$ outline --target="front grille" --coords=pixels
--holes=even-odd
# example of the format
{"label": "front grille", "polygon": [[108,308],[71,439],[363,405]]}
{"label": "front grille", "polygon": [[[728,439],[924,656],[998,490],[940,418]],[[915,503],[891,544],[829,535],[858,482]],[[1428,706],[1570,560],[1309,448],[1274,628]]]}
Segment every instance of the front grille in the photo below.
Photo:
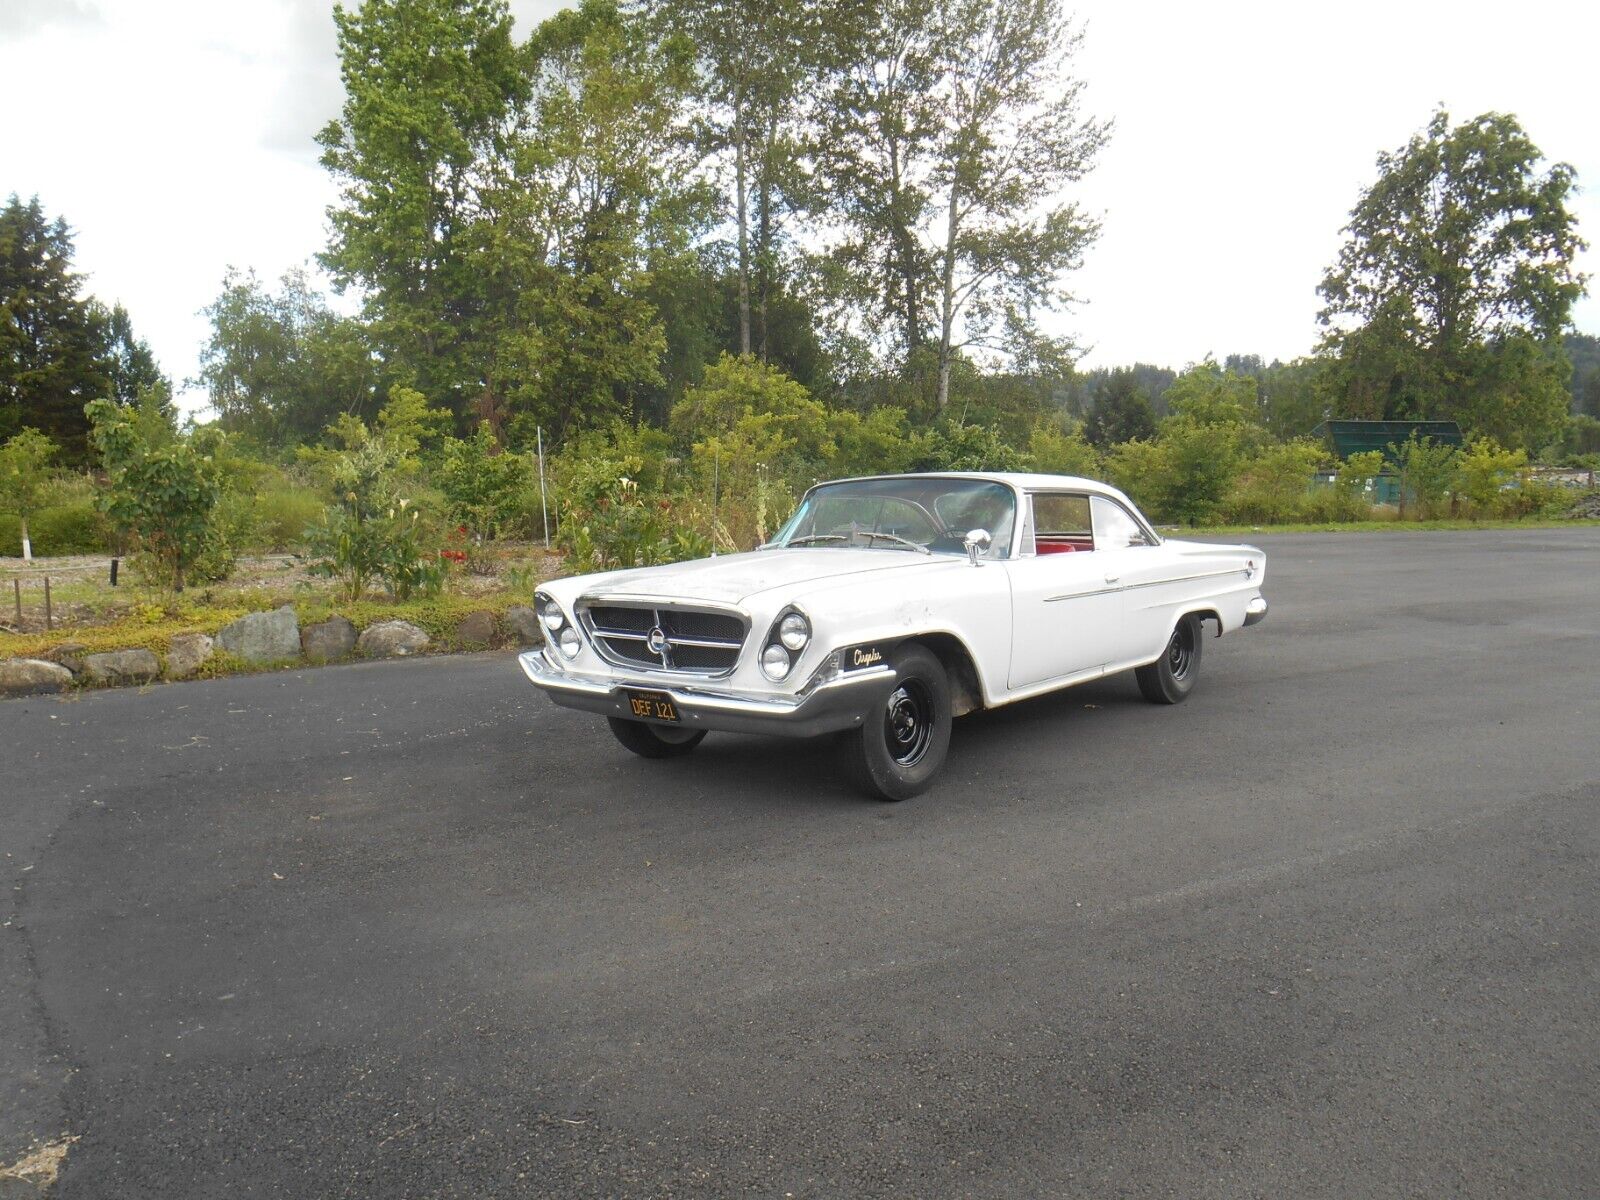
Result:
{"label": "front grille", "polygon": [[709,676],[728,674],[735,666],[747,632],[745,620],[728,612],[660,607],[650,605],[606,603],[581,607],[582,617],[600,653],[614,663]]}

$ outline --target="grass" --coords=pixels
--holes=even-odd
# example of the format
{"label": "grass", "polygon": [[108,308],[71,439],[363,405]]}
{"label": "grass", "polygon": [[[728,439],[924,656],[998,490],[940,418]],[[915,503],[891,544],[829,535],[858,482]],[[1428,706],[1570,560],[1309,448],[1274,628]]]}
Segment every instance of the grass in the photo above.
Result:
{"label": "grass", "polygon": [[1465,519],[1411,520],[1374,520],[1350,522],[1220,525],[1196,527],[1192,529],[1179,527],[1159,527],[1177,537],[1201,535],[1206,536],[1259,533],[1378,532],[1400,532],[1589,527],[1600,526],[1600,519],[1548,518],[1474,520]]}

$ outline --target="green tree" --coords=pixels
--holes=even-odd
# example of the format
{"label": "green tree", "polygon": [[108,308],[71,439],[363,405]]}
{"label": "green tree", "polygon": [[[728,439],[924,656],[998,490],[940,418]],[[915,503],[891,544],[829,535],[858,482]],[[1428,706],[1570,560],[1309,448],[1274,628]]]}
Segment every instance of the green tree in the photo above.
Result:
{"label": "green tree", "polygon": [[360,323],[335,313],[301,268],[293,268],[283,276],[276,294],[268,291],[252,272],[227,271],[219,297],[205,310],[212,331],[201,352],[199,381],[205,386],[224,429],[249,434],[266,445],[307,444],[341,414],[370,417],[378,381],[378,367]]}
{"label": "green tree", "polygon": [[1406,442],[1390,444],[1386,450],[1398,473],[1400,514],[1403,519],[1409,506],[1414,504],[1417,518],[1426,520],[1438,516],[1456,478],[1457,452],[1455,447],[1437,442],[1429,437],[1419,438],[1414,431]]}
{"label": "green tree", "polygon": [[1529,464],[1526,451],[1505,449],[1489,437],[1476,439],[1456,454],[1454,490],[1472,503],[1474,516],[1492,515],[1502,507],[1504,489],[1516,483]]}
{"label": "green tree", "polygon": [[81,294],[82,279],[72,268],[73,238],[63,217],[50,222],[36,197],[25,205],[14,193],[0,213],[0,437],[8,437],[26,426],[37,429],[57,442],[67,459],[78,462],[87,454],[85,403],[111,393],[112,381],[105,353],[105,331],[99,308]]}
{"label": "green tree", "polygon": [[46,487],[50,480],[50,464],[58,449],[53,442],[37,430],[26,428],[0,446],[0,509],[16,513],[20,521],[20,537],[24,560],[32,561],[32,551],[29,529],[29,519],[41,505]]}
{"label": "green tree", "polygon": [[526,460],[521,456],[506,452],[495,440],[492,431],[486,423],[480,425],[474,437],[462,440],[448,438],[443,446],[438,469],[438,483],[446,498],[450,519],[458,522],[479,538],[488,539],[498,536],[513,514],[527,486],[529,470]]}
{"label": "green tree", "polygon": [[1100,449],[1135,439],[1148,439],[1154,436],[1156,429],[1155,415],[1148,398],[1140,387],[1132,370],[1120,369],[1110,373],[1095,391],[1093,407],[1085,421],[1084,435],[1091,444]]}
{"label": "green tree", "polygon": [[869,7],[864,33],[831,101],[830,149],[822,161],[853,235],[842,256],[863,279],[862,293],[882,296],[885,310],[901,312],[906,358],[921,346],[927,327],[937,330],[936,407],[948,408],[953,364],[966,351],[995,356],[1059,371],[1070,359],[1071,344],[1039,333],[1036,317],[1068,299],[1062,281],[1097,234],[1098,225],[1063,197],[1066,187],[1084,178],[1109,133],[1109,125],[1081,115],[1082,83],[1067,72],[1081,39],[1058,0],[908,0]]}
{"label": "green tree", "polygon": [[110,397],[123,405],[136,405],[141,394],[162,384],[165,380],[148,344],[134,333],[130,316],[124,306],[117,302],[108,312],[101,309],[98,314],[103,334],[103,360],[108,379]]}
{"label": "green tree", "polygon": [[[1347,412],[1361,416],[1458,418],[1469,431],[1504,399],[1510,379],[1529,363],[1532,348],[1552,344],[1546,354],[1560,355],[1556,340],[1569,323],[1572,306],[1585,287],[1573,263],[1584,246],[1568,204],[1575,187],[1574,169],[1560,162],[1541,169],[1543,157],[1514,116],[1489,112],[1454,128],[1442,108],[1403,149],[1378,156],[1378,180],[1363,192],[1346,227],[1347,242],[1318,289],[1326,304],[1319,318],[1327,328],[1323,350],[1339,357]],[[1547,413],[1553,393],[1539,388],[1540,404],[1524,406],[1512,440],[1537,442],[1566,412]]]}
{"label": "green tree", "polygon": [[329,211],[333,237],[322,259],[340,287],[354,283],[362,289],[366,317],[386,358],[407,382],[462,413],[490,387],[482,338],[488,292],[512,266],[493,231],[497,191],[508,170],[513,136],[530,89],[524,60],[512,38],[512,20],[505,0],[365,0],[357,10],[334,7],[345,99],[341,115],[319,134],[323,163],[339,185],[339,200]]}
{"label": "green tree", "polygon": [[162,413],[171,403],[158,393],[165,388],[147,391],[137,408],[122,407],[107,399],[93,400],[85,409],[91,428],[90,437],[108,477],[101,501],[104,511],[122,531],[137,538],[140,548],[152,557],[159,578],[176,591],[183,591],[187,575],[206,548],[212,513],[220,495],[219,477],[206,443],[217,434],[203,429],[187,435],[179,434]]}

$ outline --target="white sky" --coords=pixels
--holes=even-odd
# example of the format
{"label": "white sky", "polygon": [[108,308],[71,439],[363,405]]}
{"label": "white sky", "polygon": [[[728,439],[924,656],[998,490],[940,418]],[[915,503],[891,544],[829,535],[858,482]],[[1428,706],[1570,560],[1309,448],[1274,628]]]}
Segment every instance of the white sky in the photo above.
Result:
{"label": "white sky", "polygon": [[[1495,3],[1184,3],[1087,0],[1076,8],[1088,31],[1077,69],[1088,82],[1088,111],[1117,121],[1112,143],[1077,196],[1105,225],[1072,289],[1085,302],[1065,323],[1090,350],[1085,366],[1142,361],[1174,366],[1233,351],[1287,359],[1308,352],[1317,337],[1315,284],[1338,250],[1340,228],[1382,149],[1399,147],[1442,101],[1457,120],[1491,109],[1514,112],[1547,155],[1579,169],[1581,229],[1600,244],[1600,147],[1589,57],[1600,38],[1600,6],[1553,0]],[[178,385],[195,374],[207,324],[198,311],[216,297],[226,266],[253,267],[269,282],[322,247],[333,187],[317,163],[313,135],[341,104],[330,3],[321,0],[0,0],[0,74],[9,113],[0,127],[0,196],[37,194],[50,216],[64,215],[77,233],[78,266],[102,301],[121,301]],[[556,0],[512,0],[523,37]],[[1576,310],[1577,328],[1600,334],[1600,296],[1590,296]],[[1600,275],[1600,251],[1590,250],[1581,267]]]}

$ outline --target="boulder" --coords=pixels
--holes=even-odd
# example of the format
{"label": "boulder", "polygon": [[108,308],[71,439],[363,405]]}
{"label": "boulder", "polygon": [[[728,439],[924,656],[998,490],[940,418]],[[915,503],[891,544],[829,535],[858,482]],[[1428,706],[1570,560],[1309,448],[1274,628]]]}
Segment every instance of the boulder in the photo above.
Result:
{"label": "boulder", "polygon": [[361,633],[357,642],[358,651],[369,657],[393,657],[414,654],[426,648],[430,640],[425,631],[408,622],[397,620],[391,620],[372,625]]}
{"label": "boulder", "polygon": [[152,682],[160,675],[161,667],[156,655],[148,649],[139,648],[88,655],[84,657],[84,673],[91,681],[107,684],[142,684]]}
{"label": "boulder", "polygon": [[216,644],[220,649],[247,661],[258,663],[278,661],[297,658],[300,653],[300,636],[297,618],[292,606],[286,605],[276,610],[249,614],[223,627],[217,635]]}
{"label": "boulder", "polygon": [[166,674],[169,679],[182,679],[193,675],[212,655],[214,648],[214,640],[204,633],[188,633],[175,636],[169,644],[166,660]]}
{"label": "boulder", "polygon": [[12,697],[62,692],[72,686],[74,674],[66,667],[57,663],[34,659],[0,659],[0,696]]}
{"label": "boulder", "polygon": [[75,675],[83,673],[84,668],[83,657],[89,648],[82,643],[69,641],[47,651],[45,659],[64,667]]}
{"label": "boulder", "polygon": [[527,647],[541,645],[544,639],[541,624],[536,611],[528,606],[514,606],[506,612],[506,620],[520,646]]}
{"label": "boulder", "polygon": [[494,614],[487,610],[478,610],[467,615],[457,624],[455,632],[456,640],[463,646],[486,647],[494,641],[496,636],[496,626]]}
{"label": "boulder", "polygon": [[328,661],[345,657],[355,648],[357,641],[357,632],[353,623],[343,616],[334,615],[331,619],[304,627],[300,635],[301,648],[306,659],[314,661]]}

